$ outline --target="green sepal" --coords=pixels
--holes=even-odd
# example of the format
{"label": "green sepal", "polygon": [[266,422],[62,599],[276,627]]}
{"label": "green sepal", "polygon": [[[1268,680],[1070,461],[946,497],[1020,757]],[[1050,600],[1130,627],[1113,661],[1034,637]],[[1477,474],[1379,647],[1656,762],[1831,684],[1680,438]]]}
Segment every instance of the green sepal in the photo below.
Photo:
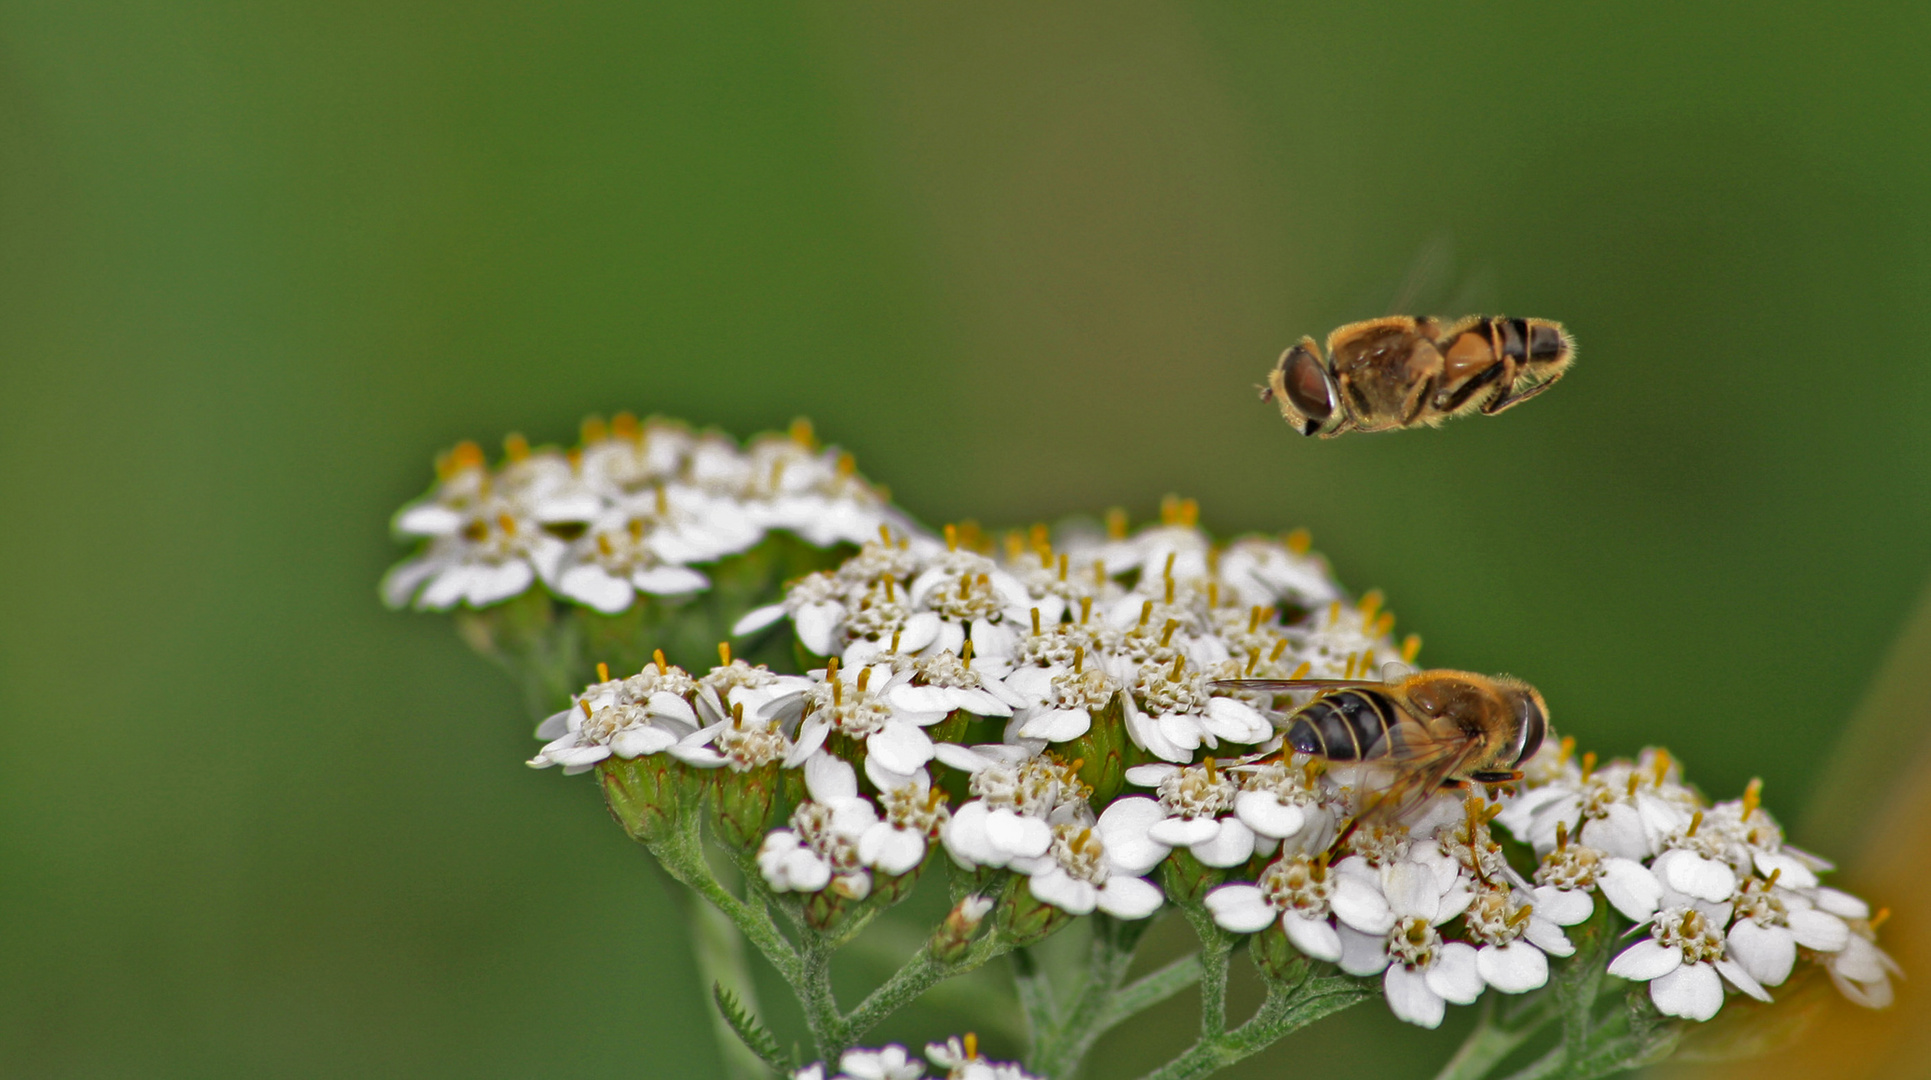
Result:
{"label": "green sepal", "polygon": [[613,756],[598,764],[597,771],[610,811],[632,838],[652,845],[670,835],[683,817],[692,811],[704,782],[702,775],[676,759],[661,753],[626,759]]}
{"label": "green sepal", "polygon": [[1104,708],[1092,713],[1091,725],[1086,733],[1068,744],[1060,753],[1069,760],[1079,759],[1082,763],[1077,775],[1093,790],[1088,802],[1097,813],[1103,811],[1119,793],[1123,786],[1129,740],[1125,731],[1123,697],[1117,693]]}
{"label": "green sepal", "polygon": [[1029,877],[1015,873],[1009,880],[993,915],[995,931],[1015,948],[1033,944],[1051,935],[1072,920],[1072,914],[1036,898],[1029,889]]}
{"label": "green sepal", "polygon": [[1295,947],[1287,937],[1278,918],[1265,929],[1250,936],[1249,946],[1250,956],[1263,977],[1283,988],[1289,988],[1305,980],[1311,970],[1311,961]]}
{"label": "green sepal", "polygon": [[1169,899],[1179,903],[1192,903],[1200,901],[1207,893],[1226,880],[1227,871],[1206,866],[1198,861],[1187,849],[1174,849],[1161,864],[1163,879]]}
{"label": "green sepal", "polygon": [[725,844],[748,850],[761,844],[770,824],[781,786],[779,762],[774,762],[739,773],[727,766],[712,770],[710,786],[718,836]]}

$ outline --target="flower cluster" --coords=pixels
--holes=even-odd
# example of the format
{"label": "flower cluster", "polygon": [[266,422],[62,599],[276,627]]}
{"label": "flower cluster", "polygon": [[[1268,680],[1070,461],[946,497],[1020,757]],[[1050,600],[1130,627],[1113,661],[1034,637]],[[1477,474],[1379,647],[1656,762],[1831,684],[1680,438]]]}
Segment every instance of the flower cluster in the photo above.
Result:
{"label": "flower cluster", "polygon": [[[828,1077],[824,1065],[814,1064],[793,1073],[793,1080],[919,1080],[927,1075],[924,1064],[913,1057],[901,1046],[894,1044],[878,1049],[852,1049],[839,1058],[839,1070]],[[941,1075],[947,1080],[1041,1080],[1016,1064],[991,1061],[978,1055],[975,1036],[968,1034],[962,1038],[956,1037],[926,1047],[926,1055],[932,1064],[945,1071]]]}
{"label": "flower cluster", "polygon": [[423,542],[419,553],[390,570],[381,591],[389,606],[447,610],[461,603],[480,608],[515,597],[539,582],[565,601],[610,614],[628,609],[638,594],[679,595],[707,589],[709,578],[696,567],[751,549],[773,530],[785,530],[819,547],[877,536],[881,526],[904,527],[884,496],[855,473],[851,456],[816,447],[808,425],[795,425],[789,436],[764,436],[743,447],[726,436],[622,414],[609,423],[586,422],[580,445],[569,450],[533,449],[518,436],[506,441],[506,460],[492,470],[478,445],[465,442],[437,460],[437,483],[427,495],[399,510],[392,525],[399,536]]}
{"label": "flower cluster", "polygon": [[1821,965],[1848,999],[1877,1008],[1891,1001],[1890,975],[1899,973],[1894,961],[1875,945],[1875,927],[1884,919],[1862,900],[1822,884],[1818,875],[1832,868],[1827,861],[1785,843],[1783,830],[1760,804],[1761,783],[1753,781],[1740,799],[1710,804],[1683,782],[1679,765],[1663,750],[1649,750],[1635,761],[1616,761],[1598,768],[1593,754],[1575,760],[1570,742],[1530,763],[1527,787],[1497,818],[1539,855],[1535,895],[1550,910],[1581,909],[1582,899],[1595,890],[1649,934],[1611,961],[1610,974],[1646,982],[1660,1012],[1696,1020],[1708,1020],[1722,1007],[1726,986],[1761,1000],[1790,977],[1799,958]]}
{"label": "flower cluster", "polygon": [[[698,677],[653,665],[630,679],[593,684],[542,732],[553,740],[532,763],[581,768],[602,757],[665,753],[695,767],[781,765],[802,772],[803,799],[759,841],[755,862],[770,890],[864,900],[879,879],[915,873],[936,846],[964,871],[1014,874],[1032,901],[1071,914],[1145,919],[1167,902],[1155,872],[1182,853],[1210,877],[1203,905],[1226,931],[1255,934],[1277,926],[1298,951],[1356,976],[1378,976],[1395,1015],[1429,1028],[1488,989],[1519,995],[1547,984],[1551,960],[1575,952],[1566,929],[1588,921],[1601,901],[1650,933],[1614,960],[1609,973],[1647,981],[1660,1012],[1701,1020],[1717,1013],[1728,987],[1759,998],[1787,979],[1799,957],[1821,963],[1849,997],[1871,1005],[1889,1000],[1892,963],[1873,943],[1875,920],[1863,902],[1819,883],[1825,862],[1789,846],[1752,789],[1741,800],[1707,806],[1664,751],[1601,766],[1566,739],[1525,762],[1522,782],[1488,794],[1444,790],[1394,820],[1363,813],[1375,779],[1365,768],[1299,754],[1283,741],[1284,718],[1307,694],[1250,690],[1221,680],[1373,677],[1385,656],[1412,661],[1418,641],[1395,645],[1377,597],[1350,604],[1300,537],[1212,544],[1182,503],[1139,533],[1012,536],[1001,558],[961,543],[887,532],[840,566],[796,581],[782,602],[747,614],[735,629],[748,634],[785,618],[820,666],[794,677],[736,664]],[[1517,842],[1518,867],[1494,830]]]}

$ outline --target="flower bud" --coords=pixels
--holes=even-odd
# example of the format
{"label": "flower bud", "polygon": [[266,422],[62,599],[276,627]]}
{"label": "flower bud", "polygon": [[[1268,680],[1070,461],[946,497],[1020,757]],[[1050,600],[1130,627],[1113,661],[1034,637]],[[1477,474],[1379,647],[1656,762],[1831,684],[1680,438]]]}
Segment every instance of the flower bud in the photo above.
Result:
{"label": "flower bud", "polygon": [[1090,802],[1097,812],[1104,809],[1119,793],[1123,785],[1127,744],[1122,697],[1116,694],[1106,707],[1094,712],[1091,726],[1086,733],[1069,744],[1063,755],[1069,760],[1077,759],[1082,763],[1079,772],[1080,780],[1093,788]]}
{"label": "flower bud", "polygon": [[1271,981],[1296,985],[1308,975],[1309,961],[1289,941],[1279,921],[1276,920],[1265,929],[1251,936],[1249,947],[1251,956],[1258,970]]}
{"label": "flower bud", "polygon": [[1226,881],[1227,871],[1206,866],[1198,861],[1186,848],[1173,850],[1162,864],[1163,874],[1168,897],[1177,902],[1197,902],[1215,887]]}
{"label": "flower bud", "polygon": [[933,958],[942,963],[955,963],[965,956],[985,917],[995,905],[990,898],[975,894],[964,898],[952,909],[930,938],[928,949]]}
{"label": "flower bud", "polygon": [[1029,878],[1016,874],[1008,881],[995,918],[996,931],[1017,946],[1029,945],[1050,936],[1074,917],[1063,909],[1036,899],[1028,887]]}

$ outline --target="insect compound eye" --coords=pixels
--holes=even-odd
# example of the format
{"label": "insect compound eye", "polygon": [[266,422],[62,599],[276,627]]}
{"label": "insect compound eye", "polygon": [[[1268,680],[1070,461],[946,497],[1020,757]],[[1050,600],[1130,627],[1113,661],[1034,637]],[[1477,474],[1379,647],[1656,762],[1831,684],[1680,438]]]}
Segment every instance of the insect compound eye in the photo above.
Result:
{"label": "insect compound eye", "polygon": [[1529,340],[1528,347],[1529,357],[1532,362],[1547,362],[1557,360],[1567,349],[1560,331],[1556,326],[1545,323],[1539,323],[1529,327]]}
{"label": "insect compound eye", "polygon": [[1291,404],[1309,420],[1312,426],[1317,426],[1332,416],[1334,405],[1330,382],[1320,362],[1305,345],[1297,345],[1284,355],[1281,362],[1284,389]]}
{"label": "insect compound eye", "polygon": [[1546,716],[1540,703],[1533,694],[1523,693],[1516,697],[1515,708],[1520,729],[1520,741],[1515,760],[1518,765],[1534,756],[1544,741],[1547,733]]}

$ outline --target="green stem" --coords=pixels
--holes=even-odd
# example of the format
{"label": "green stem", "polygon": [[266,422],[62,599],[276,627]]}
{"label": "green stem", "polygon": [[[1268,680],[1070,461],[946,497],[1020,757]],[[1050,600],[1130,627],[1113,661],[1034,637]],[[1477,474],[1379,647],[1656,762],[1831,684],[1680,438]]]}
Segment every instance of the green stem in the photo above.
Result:
{"label": "green stem", "polygon": [[793,983],[798,999],[823,1061],[835,1063],[849,1046],[854,1035],[837,1005],[830,981],[830,965],[833,949],[827,941],[807,931],[801,957],[801,977]]}
{"label": "green stem", "polygon": [[1550,1015],[1546,1009],[1538,1008],[1524,1013],[1525,1022],[1514,1024],[1498,1023],[1494,994],[1484,996],[1478,1022],[1456,1053],[1437,1074],[1435,1080],[1479,1080],[1484,1077],[1548,1021]]}
{"label": "green stem", "polygon": [[1030,948],[1021,948],[1013,951],[1010,955],[1016,989],[1031,1037],[1031,1045],[1035,1050],[1044,1042],[1052,1038],[1057,1026],[1055,1003],[1050,980]]}
{"label": "green stem", "polygon": [[719,882],[703,852],[696,814],[683,814],[686,823],[667,836],[651,844],[650,849],[669,873],[679,881],[696,891],[729,920],[773,965],[786,980],[797,986],[802,976],[799,954],[773,922],[763,902],[740,900]]}
{"label": "green stem", "polygon": [[888,980],[869,995],[843,1019],[846,1037],[853,1039],[861,1037],[879,1022],[917,998],[939,982],[966,973],[1011,950],[1013,945],[990,932],[978,939],[962,958],[950,963],[935,960],[925,947]]}
{"label": "green stem", "polygon": [[[743,939],[733,923],[711,905],[686,901],[684,905],[691,932],[693,951],[702,983],[722,989],[735,997],[746,1017],[756,1021],[759,1014],[754,986],[743,948]],[[739,1080],[768,1080],[769,1070],[758,1054],[739,1038],[721,1011],[713,1010],[712,1021],[727,1076]]]}
{"label": "green stem", "polygon": [[1271,985],[1268,997],[1254,1016],[1234,1030],[1202,1038],[1180,1056],[1144,1076],[1141,1080],[1197,1080],[1255,1053],[1288,1034],[1319,1019],[1376,995],[1373,983],[1344,976],[1310,977],[1290,987]]}
{"label": "green stem", "polygon": [[1199,981],[1203,969],[1198,955],[1191,954],[1146,975],[1118,991],[1108,1004],[1097,1025],[1101,1033],[1122,1021],[1163,1001]]}
{"label": "green stem", "polygon": [[1198,980],[1200,968],[1197,957],[1189,956],[1145,977],[1123,991],[1119,987],[1133,961],[1138,944],[1148,925],[1147,919],[1123,922],[1096,915],[1087,976],[1056,1028],[1035,1031],[1034,1048],[1028,1064],[1036,1074],[1062,1079],[1076,1074],[1096,1040],[1118,1022],[1166,998]]}
{"label": "green stem", "polygon": [[1213,1039],[1227,1030],[1226,997],[1228,985],[1229,959],[1236,938],[1219,927],[1204,906],[1192,903],[1181,904],[1181,909],[1202,944],[1197,958],[1200,965],[1200,1036],[1203,1041]]}

